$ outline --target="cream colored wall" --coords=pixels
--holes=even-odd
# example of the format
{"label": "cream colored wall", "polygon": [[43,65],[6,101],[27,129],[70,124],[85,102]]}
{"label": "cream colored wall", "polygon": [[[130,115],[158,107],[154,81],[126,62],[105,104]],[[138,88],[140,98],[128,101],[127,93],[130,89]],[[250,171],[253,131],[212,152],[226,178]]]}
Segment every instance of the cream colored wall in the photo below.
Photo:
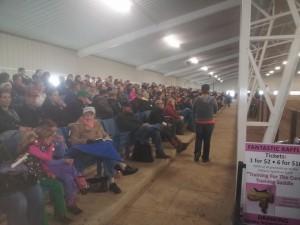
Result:
{"label": "cream colored wall", "polygon": [[8,72],[11,75],[16,73],[17,68],[22,67],[26,68],[27,71],[27,75],[32,75],[36,69],[42,69],[49,72],[59,74],[69,74],[69,73],[82,75],[89,74],[93,76],[100,76],[101,78],[105,78],[111,75],[113,78],[117,78],[125,80],[130,80],[134,82],[146,82],[150,83],[155,82],[158,84],[173,85],[178,85],[176,78],[164,77],[160,74],[148,71],[137,71],[134,67],[93,56],[83,57],[85,58],[79,58],[74,51],[51,45],[6,34],[0,32],[0,71]]}

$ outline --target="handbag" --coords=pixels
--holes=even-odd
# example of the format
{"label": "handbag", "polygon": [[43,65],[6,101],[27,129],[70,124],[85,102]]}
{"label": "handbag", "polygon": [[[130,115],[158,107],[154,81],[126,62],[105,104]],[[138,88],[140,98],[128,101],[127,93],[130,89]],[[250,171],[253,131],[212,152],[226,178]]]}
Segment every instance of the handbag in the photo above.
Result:
{"label": "handbag", "polygon": [[0,163],[0,192],[12,192],[19,191],[27,187],[36,183],[37,179],[34,177],[30,175],[30,171],[24,163],[20,163],[14,167],[11,165],[15,162],[13,161],[4,161]]}
{"label": "handbag", "polygon": [[108,177],[96,177],[94,178],[87,178],[86,180],[88,184],[88,188],[89,192],[99,193],[103,192],[107,192],[108,190]]}
{"label": "handbag", "polygon": [[131,158],[132,160],[140,162],[153,162],[154,160],[152,152],[151,145],[147,142],[141,142],[137,141],[135,144]]}

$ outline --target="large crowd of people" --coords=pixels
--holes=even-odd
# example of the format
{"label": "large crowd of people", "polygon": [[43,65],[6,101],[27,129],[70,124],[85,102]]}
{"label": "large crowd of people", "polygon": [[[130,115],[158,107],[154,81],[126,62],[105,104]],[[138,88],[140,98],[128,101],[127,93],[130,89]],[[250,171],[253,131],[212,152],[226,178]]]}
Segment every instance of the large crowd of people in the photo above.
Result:
{"label": "large crowd of people", "polygon": [[[185,150],[188,144],[181,141],[177,135],[182,135],[187,131],[196,132],[195,162],[199,161],[201,150],[202,141],[204,141],[204,151],[202,157],[203,162],[209,162],[209,144],[214,125],[214,114],[223,104],[225,97],[224,93],[209,92],[209,85],[203,86],[202,90],[151,83],[132,83],[128,80],[115,79],[111,76],[104,78],[69,74],[66,78],[63,76],[59,77],[59,83],[56,87],[49,81],[50,73],[38,70],[31,77],[27,76],[25,68],[19,68],[18,73],[13,75],[11,80],[8,73],[0,73],[0,129],[1,151],[6,151],[5,140],[13,137],[18,150],[14,147],[14,154],[15,158],[21,154],[28,154],[27,164],[33,172],[34,181],[13,192],[1,193],[0,198],[0,209],[7,214],[8,225],[21,225],[47,224],[47,216],[40,209],[33,217],[32,207],[41,209],[43,204],[42,189],[50,190],[54,205],[54,213],[57,220],[64,223],[70,223],[71,219],[67,217],[67,211],[77,215],[84,211],[77,206],[74,196],[78,191],[85,194],[89,186],[80,173],[91,161],[97,165],[97,176],[104,176],[108,178],[109,190],[116,194],[121,193],[121,189],[116,183],[114,178],[116,171],[120,171],[124,175],[130,175],[136,173],[138,169],[125,164],[107,133],[96,118],[103,120],[115,117],[121,132],[130,132],[130,137],[136,141],[152,139],[157,159],[167,159],[171,157],[164,152],[163,139],[169,141],[178,153]],[[147,111],[151,111],[147,121],[142,120],[134,114]],[[72,154],[65,156],[66,143],[70,144]],[[66,136],[64,132],[65,128],[70,129],[70,134]],[[206,107],[210,109],[201,110]]]}

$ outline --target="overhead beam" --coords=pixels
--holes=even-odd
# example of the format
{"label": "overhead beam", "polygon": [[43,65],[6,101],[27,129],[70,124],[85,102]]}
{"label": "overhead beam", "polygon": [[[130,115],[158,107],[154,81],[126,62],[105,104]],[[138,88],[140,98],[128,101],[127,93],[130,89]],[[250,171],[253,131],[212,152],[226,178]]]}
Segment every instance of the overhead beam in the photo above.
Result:
{"label": "overhead beam", "polygon": [[[234,54],[227,56],[223,57],[207,62],[203,63],[202,65],[208,66],[215,63],[223,62],[228,60],[233,59],[238,57],[238,53],[235,54]],[[186,68],[181,69],[170,72],[164,74],[164,76],[169,76],[177,74],[186,72],[200,67],[199,65],[193,65],[195,66],[190,66]]]}
{"label": "overhead beam", "polygon": [[[220,67],[213,69],[216,71],[224,70],[232,67],[238,66],[238,63],[234,63]],[[195,74],[193,75],[192,75],[185,77],[187,79],[192,78],[197,76],[194,76],[197,74]],[[209,72],[205,72],[206,74]]]}
{"label": "overhead beam", "polygon": [[[229,74],[233,74],[232,73],[237,71],[239,69],[237,68],[230,70],[227,72],[227,71],[223,73],[219,74],[219,73],[212,75],[214,77],[216,75],[219,77],[224,76]],[[202,76],[203,77],[199,77],[196,79],[188,80],[191,82],[196,82],[200,80],[202,80],[200,79],[204,77]]]}
{"label": "overhead beam", "polygon": [[222,2],[190,13],[177,17],[155,25],[133,32],[124,35],[104,42],[82,49],[77,52],[78,57],[83,57],[100,52],[107,49],[127,43],[149,35],[155,33],[165,30],[172,27],[176,26],[210,15],[239,5],[241,3],[236,0],[227,0]]}
{"label": "overhead beam", "polygon": [[[196,77],[203,74],[203,75],[208,73],[210,72],[204,71],[200,72],[202,73],[194,73],[189,75],[181,76],[180,79],[188,79]],[[212,71],[216,73],[218,71],[234,66],[238,65],[238,63],[232,63],[234,64],[230,64],[225,66],[219,67],[212,69]]]}
{"label": "overhead beam", "polygon": [[235,43],[239,41],[239,37],[234,37],[223,41],[217,42],[210,45],[205,46],[200,48],[189,51],[164,58],[145,64],[137,67],[137,70],[142,70],[152,68],[155,66],[168,63],[169,62],[173,61],[187,57],[214,49],[228,45]]}
{"label": "overhead beam", "polygon": [[254,36],[250,37],[250,40],[253,41],[257,41],[272,40],[283,40],[290,39],[299,38],[300,36],[300,35],[276,35],[272,36]]}
{"label": "overhead beam", "polygon": [[[231,73],[238,71],[238,68],[233,68],[235,69],[232,69],[228,71],[226,71],[222,73],[214,73],[214,75],[217,75],[219,77],[224,76],[229,74],[233,74]],[[191,82],[195,82],[201,78],[199,77],[200,78],[190,80]]]}
{"label": "overhead beam", "polygon": [[[277,19],[283,17],[287,16],[291,14],[291,11],[287,11],[287,12],[282,13],[271,16],[270,17],[261,19],[251,22],[251,26],[257,24],[268,21]],[[300,8],[298,8],[297,10],[299,13],[300,9]]]}

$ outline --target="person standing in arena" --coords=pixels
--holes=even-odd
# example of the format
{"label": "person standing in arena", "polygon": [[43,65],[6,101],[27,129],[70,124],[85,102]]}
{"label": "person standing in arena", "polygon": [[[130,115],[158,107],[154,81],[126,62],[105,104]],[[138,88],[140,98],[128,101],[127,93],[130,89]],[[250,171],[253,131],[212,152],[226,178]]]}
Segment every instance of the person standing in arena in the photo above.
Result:
{"label": "person standing in arena", "polygon": [[194,155],[194,162],[198,162],[201,155],[202,143],[203,141],[203,148],[202,161],[205,163],[209,161],[210,146],[210,142],[212,134],[214,129],[215,123],[215,115],[218,109],[216,100],[214,96],[210,96],[209,91],[210,88],[208,84],[204,84],[201,88],[202,94],[201,96],[197,97],[195,101],[193,106],[193,110],[195,115],[196,129],[196,137]]}

